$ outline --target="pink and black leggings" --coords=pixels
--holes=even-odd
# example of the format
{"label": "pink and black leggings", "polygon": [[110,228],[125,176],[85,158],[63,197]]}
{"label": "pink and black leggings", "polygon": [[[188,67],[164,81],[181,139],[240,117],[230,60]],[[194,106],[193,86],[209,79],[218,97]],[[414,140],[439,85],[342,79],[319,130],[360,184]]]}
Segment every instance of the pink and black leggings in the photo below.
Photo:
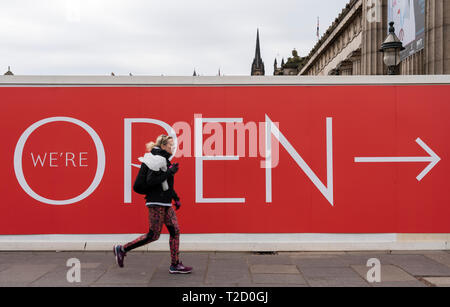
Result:
{"label": "pink and black leggings", "polygon": [[178,264],[179,260],[179,237],[180,233],[177,218],[175,212],[172,207],[156,206],[148,207],[149,211],[149,223],[150,225],[148,233],[128,243],[123,246],[125,252],[127,252],[144,245],[159,239],[163,224],[165,224],[169,232],[170,236],[169,245],[170,243],[171,261],[172,265]]}

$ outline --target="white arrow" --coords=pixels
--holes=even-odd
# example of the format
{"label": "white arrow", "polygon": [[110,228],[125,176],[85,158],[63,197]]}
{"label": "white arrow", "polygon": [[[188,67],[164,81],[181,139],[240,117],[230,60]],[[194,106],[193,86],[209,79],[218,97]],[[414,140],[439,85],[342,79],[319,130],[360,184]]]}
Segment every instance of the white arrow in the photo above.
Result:
{"label": "white arrow", "polygon": [[370,157],[366,158],[360,157],[355,157],[355,163],[376,163],[397,162],[430,162],[430,164],[417,176],[417,180],[420,181],[441,161],[441,158],[432,150],[419,138],[415,141],[430,155],[427,157]]}

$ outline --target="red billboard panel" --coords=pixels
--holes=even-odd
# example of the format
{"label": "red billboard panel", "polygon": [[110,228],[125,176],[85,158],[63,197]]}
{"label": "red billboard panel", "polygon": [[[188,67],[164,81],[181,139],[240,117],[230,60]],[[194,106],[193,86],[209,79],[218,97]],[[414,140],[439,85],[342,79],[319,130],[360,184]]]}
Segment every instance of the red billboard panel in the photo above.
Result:
{"label": "red billboard panel", "polygon": [[450,233],[450,182],[447,177],[450,172],[450,109],[448,85],[341,85],[337,86],[289,86],[83,87],[0,87],[3,168],[1,174],[2,200],[0,204],[0,234],[109,234],[146,232],[148,227],[147,211],[143,196],[132,192],[132,184],[138,171],[140,157],[145,154],[145,144],[164,133],[174,136],[178,148],[172,160],[181,164],[175,179],[175,189],[182,201],[182,209],[177,213],[182,233]]}

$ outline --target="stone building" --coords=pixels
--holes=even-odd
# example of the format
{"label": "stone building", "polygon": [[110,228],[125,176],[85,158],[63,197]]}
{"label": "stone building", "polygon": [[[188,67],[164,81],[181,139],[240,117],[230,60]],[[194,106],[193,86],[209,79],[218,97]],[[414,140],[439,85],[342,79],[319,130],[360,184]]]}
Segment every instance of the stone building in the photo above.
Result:
{"label": "stone building", "polygon": [[280,67],[278,67],[276,58],[274,64],[274,75],[298,75],[305,62],[306,57],[302,57],[298,56],[298,52],[294,49],[292,52],[292,57],[289,57],[286,63],[284,63],[284,59],[282,59],[282,62]]}
{"label": "stone building", "polygon": [[404,75],[419,74],[450,74],[450,1],[446,0],[351,0],[346,6],[307,56],[299,73],[301,75],[382,75],[388,73],[383,61],[383,55],[379,50],[388,33],[388,23],[393,20],[398,22],[394,26],[406,49],[402,54],[402,60],[399,66],[399,72]]}

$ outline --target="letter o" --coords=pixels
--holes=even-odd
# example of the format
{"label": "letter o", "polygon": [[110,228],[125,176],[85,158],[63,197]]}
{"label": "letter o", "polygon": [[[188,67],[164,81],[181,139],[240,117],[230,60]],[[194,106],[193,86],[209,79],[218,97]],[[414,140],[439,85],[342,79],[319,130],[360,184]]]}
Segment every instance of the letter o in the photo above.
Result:
{"label": "letter o", "polygon": [[[28,128],[25,131],[20,137],[15,149],[14,156],[14,168],[16,177],[20,185],[25,192],[33,198],[40,202],[52,205],[66,205],[78,202],[89,196],[97,188],[101,181],[104,173],[106,161],[104,148],[100,138],[96,132],[88,125],[80,120],[68,117],[51,117],[39,121],[33,124]],[[43,197],[33,191],[26,181],[23,173],[22,162],[23,150],[26,142],[30,135],[38,128],[43,125],[53,122],[59,122],[59,121],[72,123],[77,125],[84,129],[90,136],[94,142],[97,153],[97,168],[95,176],[90,186],[81,194],[73,198],[64,200],[54,200]]]}

